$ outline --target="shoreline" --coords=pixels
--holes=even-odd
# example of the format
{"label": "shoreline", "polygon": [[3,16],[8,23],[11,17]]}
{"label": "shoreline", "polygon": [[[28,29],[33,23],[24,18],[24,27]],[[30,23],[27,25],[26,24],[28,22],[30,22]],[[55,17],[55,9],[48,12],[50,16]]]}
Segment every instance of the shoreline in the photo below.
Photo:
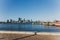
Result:
{"label": "shoreline", "polygon": [[51,32],[37,32],[35,36],[35,32],[30,32],[22,31],[18,32],[20,31],[0,31],[0,40],[60,40],[60,32],[55,32],[57,33]]}
{"label": "shoreline", "polygon": [[3,33],[10,34],[31,34],[34,35],[32,34],[41,35],[60,35],[60,32],[35,32],[23,31],[0,31],[1,34],[5,34]]}

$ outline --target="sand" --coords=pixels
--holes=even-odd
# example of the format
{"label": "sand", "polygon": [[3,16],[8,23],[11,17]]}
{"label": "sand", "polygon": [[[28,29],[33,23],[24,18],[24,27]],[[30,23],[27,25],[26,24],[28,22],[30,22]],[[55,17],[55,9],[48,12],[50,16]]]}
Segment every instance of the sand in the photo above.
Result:
{"label": "sand", "polygon": [[34,35],[36,34],[28,34],[16,33],[3,33],[5,32],[1,33],[0,31],[0,40],[60,40],[60,35],[49,35],[51,34],[47,35],[42,34],[36,35],[38,34]]}

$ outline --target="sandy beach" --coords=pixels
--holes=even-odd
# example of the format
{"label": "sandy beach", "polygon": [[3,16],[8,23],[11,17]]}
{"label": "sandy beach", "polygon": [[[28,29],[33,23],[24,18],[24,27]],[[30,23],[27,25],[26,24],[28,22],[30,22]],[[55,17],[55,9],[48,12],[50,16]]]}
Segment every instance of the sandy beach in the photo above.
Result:
{"label": "sandy beach", "polygon": [[[34,33],[30,32],[25,33],[21,32],[17,32],[5,31],[0,31],[0,40],[60,40],[60,33],[50,33],[44,32],[40,32],[35,35]],[[31,33],[31,34],[30,35],[30,33]],[[59,35],[56,35],[57,34]]]}

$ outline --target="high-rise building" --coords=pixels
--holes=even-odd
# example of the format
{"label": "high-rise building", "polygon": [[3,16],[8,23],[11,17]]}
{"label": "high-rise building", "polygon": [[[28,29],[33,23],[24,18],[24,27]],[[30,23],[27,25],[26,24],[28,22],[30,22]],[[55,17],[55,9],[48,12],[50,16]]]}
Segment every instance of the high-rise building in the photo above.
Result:
{"label": "high-rise building", "polygon": [[18,21],[21,21],[22,18],[18,18]]}
{"label": "high-rise building", "polygon": [[9,23],[9,20],[7,20],[7,23]]}
{"label": "high-rise building", "polygon": [[10,19],[10,23],[14,22],[12,21],[14,20]]}
{"label": "high-rise building", "polygon": [[22,18],[18,18],[18,19],[19,24],[22,20]]}

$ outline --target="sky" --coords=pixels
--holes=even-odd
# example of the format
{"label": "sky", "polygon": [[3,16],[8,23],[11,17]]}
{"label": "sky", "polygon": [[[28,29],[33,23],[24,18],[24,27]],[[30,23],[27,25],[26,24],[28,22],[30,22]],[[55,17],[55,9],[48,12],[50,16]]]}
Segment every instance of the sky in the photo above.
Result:
{"label": "sky", "polygon": [[17,20],[20,16],[23,20],[24,17],[26,19],[39,20],[49,21],[54,20],[60,20],[60,0],[0,0],[0,21],[7,21],[5,20],[10,19]]}

